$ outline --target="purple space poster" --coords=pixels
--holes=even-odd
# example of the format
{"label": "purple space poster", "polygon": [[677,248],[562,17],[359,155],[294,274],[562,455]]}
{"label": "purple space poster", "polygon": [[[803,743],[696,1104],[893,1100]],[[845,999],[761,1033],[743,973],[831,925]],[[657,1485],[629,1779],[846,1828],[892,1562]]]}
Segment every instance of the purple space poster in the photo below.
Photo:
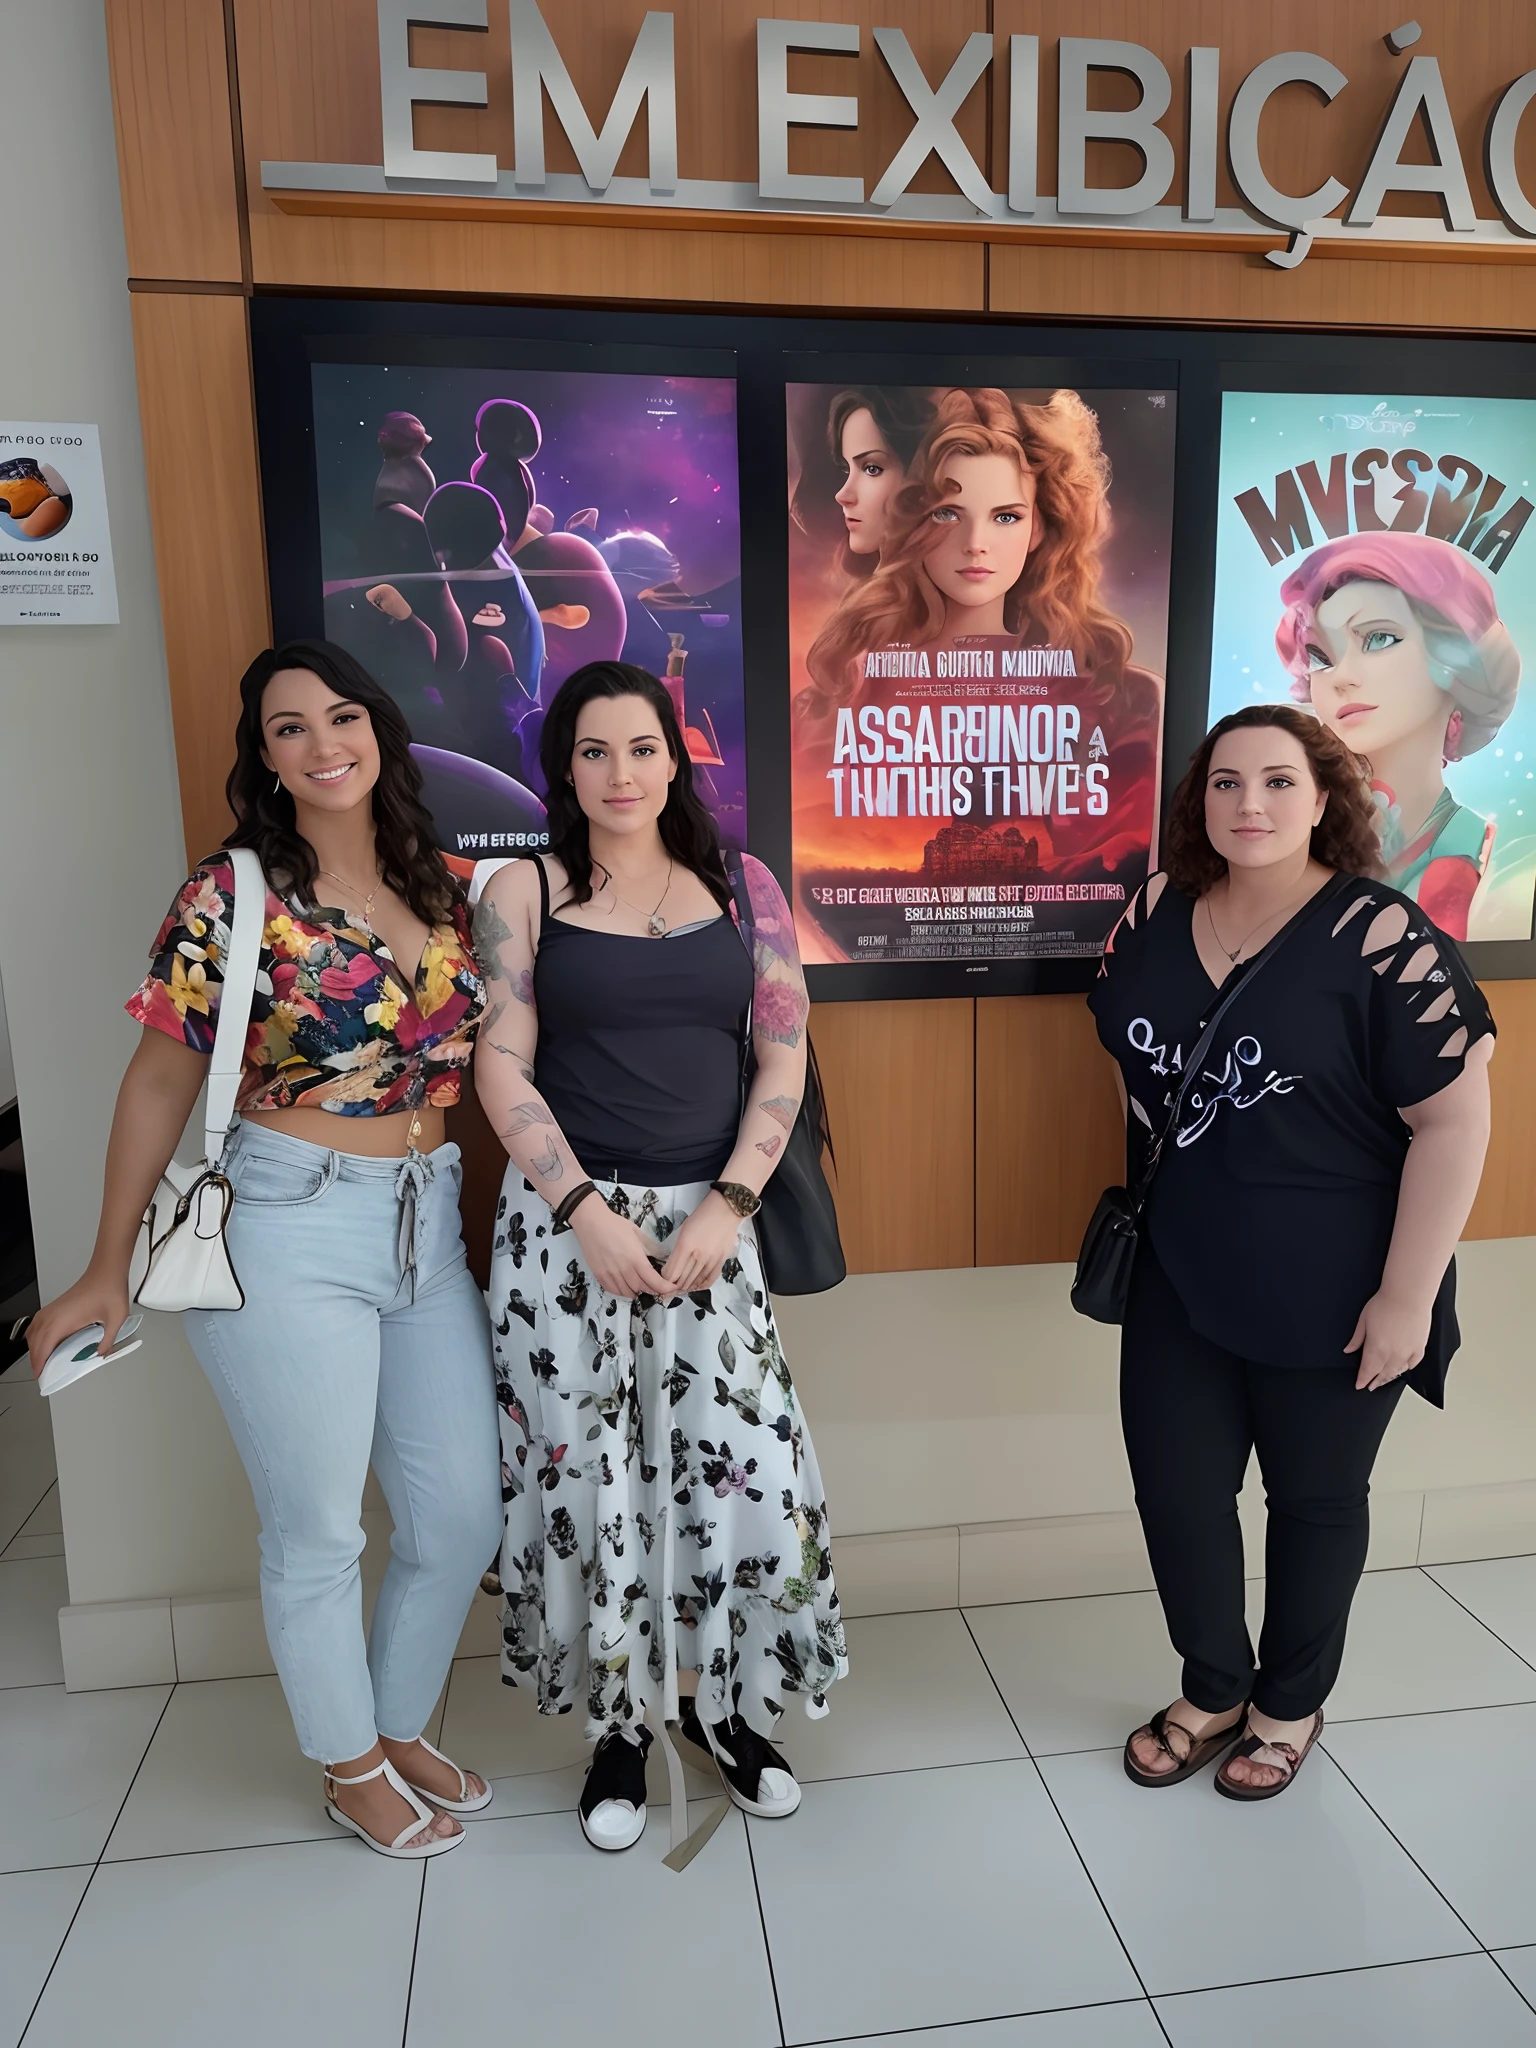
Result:
{"label": "purple space poster", "polygon": [[739,502],[734,380],[590,372],[326,363],[312,366],[326,636],[354,653],[403,708],[444,852],[462,874],[478,861],[546,843],[539,737],[545,711],[563,679],[589,660],[624,659],[664,677],[677,707],[698,786],[730,844],[746,841]]}

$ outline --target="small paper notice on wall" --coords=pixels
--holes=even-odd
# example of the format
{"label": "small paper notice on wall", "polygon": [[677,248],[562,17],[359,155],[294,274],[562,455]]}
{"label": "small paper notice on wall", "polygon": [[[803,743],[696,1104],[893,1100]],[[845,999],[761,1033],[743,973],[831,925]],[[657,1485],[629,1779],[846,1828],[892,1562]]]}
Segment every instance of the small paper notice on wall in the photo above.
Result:
{"label": "small paper notice on wall", "polygon": [[0,624],[116,624],[119,618],[98,431],[96,425],[0,420]]}

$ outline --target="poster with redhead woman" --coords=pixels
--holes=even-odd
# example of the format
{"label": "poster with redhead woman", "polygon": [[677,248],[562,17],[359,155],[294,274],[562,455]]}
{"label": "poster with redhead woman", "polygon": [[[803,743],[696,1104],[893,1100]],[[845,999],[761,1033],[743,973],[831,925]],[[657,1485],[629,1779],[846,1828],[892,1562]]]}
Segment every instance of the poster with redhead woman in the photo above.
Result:
{"label": "poster with redhead woman", "polygon": [[1174,399],[1168,392],[932,386],[798,384],[788,387],[794,908],[803,956],[811,964],[1093,959],[1149,866],[1157,824],[1171,525]]}
{"label": "poster with redhead woman", "polygon": [[1526,401],[1229,393],[1224,400],[1212,715],[1285,695],[1311,707],[1365,762],[1377,804],[1384,874],[1457,941],[1530,938],[1536,859],[1536,737],[1529,692],[1521,696],[1522,649],[1536,630],[1524,538],[1536,468],[1536,409]]}

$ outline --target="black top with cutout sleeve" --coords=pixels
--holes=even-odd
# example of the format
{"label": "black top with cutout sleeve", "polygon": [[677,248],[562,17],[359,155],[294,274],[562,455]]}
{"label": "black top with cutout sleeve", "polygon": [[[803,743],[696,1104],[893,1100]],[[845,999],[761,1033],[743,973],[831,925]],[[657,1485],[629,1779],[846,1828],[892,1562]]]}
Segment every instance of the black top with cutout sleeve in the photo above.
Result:
{"label": "black top with cutout sleeve", "polygon": [[[1200,1334],[1242,1356],[1281,1367],[1355,1366],[1344,1350],[1363,1306],[1380,1286],[1411,1134],[1399,1111],[1435,1095],[1463,1072],[1468,1046],[1495,1030],[1486,1001],[1457,949],[1410,899],[1382,883],[1351,877],[1317,916],[1304,919],[1227,1013],[1158,1166],[1144,1220],[1153,1248]],[[1190,1049],[1219,995],[1199,959],[1192,932],[1194,901],[1155,876],[1137,896],[1113,936],[1089,1002],[1102,1041],[1121,1069],[1129,1099],[1128,1169],[1133,1176],[1167,1118]],[[1446,1370],[1458,1344],[1453,1261],[1440,1288],[1426,1358],[1411,1378],[1418,1391],[1440,1406]]]}

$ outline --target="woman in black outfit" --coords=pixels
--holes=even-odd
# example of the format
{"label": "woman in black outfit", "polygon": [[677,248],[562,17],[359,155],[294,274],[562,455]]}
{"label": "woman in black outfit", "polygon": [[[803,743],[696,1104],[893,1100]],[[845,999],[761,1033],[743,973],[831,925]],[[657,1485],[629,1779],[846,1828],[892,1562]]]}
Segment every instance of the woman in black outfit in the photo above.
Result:
{"label": "woman in black outfit", "polygon": [[[789,911],[772,875],[748,855],[739,858],[750,921],[740,925],[713,821],[693,790],[688,756],[667,689],[642,668],[603,661],[577,670],[555,695],[540,740],[550,811],[550,857],[512,862],[489,881],[474,926],[490,1003],[477,1049],[477,1091],[511,1159],[496,1216],[491,1297],[505,1493],[503,1679],[535,1687],[543,1713],[583,1711],[597,1747],[579,1807],[592,1846],[627,1849],[644,1830],[646,1729],[671,1724],[718,1762],[734,1802],[761,1818],[788,1816],[801,1793],[773,1737],[792,1697],[817,1716],[846,1663],[823,1488],[773,1318],[751,1218],[796,1119],[805,1082],[807,1001]],[[749,1015],[755,1073],[742,1093],[743,1050]],[[682,1825],[679,1772],[674,1775],[674,1832]]]}
{"label": "woman in black outfit", "polygon": [[[1488,1136],[1492,1017],[1458,950],[1407,897],[1384,884],[1364,764],[1319,722],[1289,706],[1253,706],[1220,722],[1202,745],[1171,806],[1163,871],[1140,890],[1112,938],[1090,1006],[1124,1083],[1132,1172],[1165,1126],[1191,1049],[1222,989],[1265,947],[1278,948],[1227,1012],[1162,1152],[1147,1204],[1121,1340],[1121,1411],[1137,1502],[1172,1641],[1184,1659],[1184,1696],[1128,1738],[1125,1769],[1139,1785],[1173,1784],[1236,1743],[1215,1781],[1230,1798],[1268,1799],[1286,1788],[1321,1729],[1367,1547],[1369,1472],[1406,1380],[1437,1407],[1458,1341],[1453,1252],[1476,1192]],[[1265,1615],[1257,1662],[1245,1627],[1243,1552],[1235,1499],[1255,1448],[1268,1496]]]}

